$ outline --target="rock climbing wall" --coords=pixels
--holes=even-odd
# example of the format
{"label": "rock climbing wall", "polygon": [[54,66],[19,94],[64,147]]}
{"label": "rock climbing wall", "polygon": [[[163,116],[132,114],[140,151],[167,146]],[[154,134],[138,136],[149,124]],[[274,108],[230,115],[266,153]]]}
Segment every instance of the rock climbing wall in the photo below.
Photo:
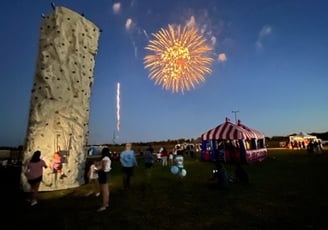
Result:
{"label": "rock climbing wall", "polygon": [[[81,15],[65,7],[55,7],[54,11],[42,20],[40,31],[39,49],[33,87],[31,95],[29,119],[24,152],[24,162],[28,162],[35,150],[40,150],[42,157],[50,167],[44,170],[43,180],[40,186],[40,191],[50,191],[76,187],[84,183],[84,170],[87,151],[85,147],[88,140],[89,128],[89,114],[90,96],[94,78],[94,69],[100,31],[98,27]],[[26,192],[29,188],[27,180],[22,172],[22,187]],[[55,157],[55,152],[59,152],[59,159]],[[57,166],[60,159],[62,170]]]}

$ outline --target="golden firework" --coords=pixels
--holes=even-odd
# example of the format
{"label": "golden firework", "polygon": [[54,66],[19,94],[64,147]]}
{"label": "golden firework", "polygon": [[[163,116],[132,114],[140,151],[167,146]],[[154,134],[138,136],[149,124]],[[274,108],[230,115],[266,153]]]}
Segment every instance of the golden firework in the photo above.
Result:
{"label": "golden firework", "polygon": [[154,80],[156,85],[161,85],[166,90],[172,90],[172,92],[183,92],[191,89],[201,82],[205,82],[205,75],[211,73],[212,71],[210,67],[213,60],[209,55],[212,48],[206,44],[206,39],[200,34],[196,28],[184,26],[181,30],[181,26],[168,25],[168,29],[161,28],[161,30],[153,35],[156,39],[150,40],[148,45],[145,49],[153,52],[153,54],[147,55],[144,59],[145,68],[149,69],[150,73],[149,74],[150,79]]}

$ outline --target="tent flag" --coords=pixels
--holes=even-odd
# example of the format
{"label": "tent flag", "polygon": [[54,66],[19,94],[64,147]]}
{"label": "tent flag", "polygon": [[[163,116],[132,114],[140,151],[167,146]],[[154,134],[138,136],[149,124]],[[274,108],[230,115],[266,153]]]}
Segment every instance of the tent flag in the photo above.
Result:
{"label": "tent flag", "polygon": [[265,137],[263,133],[257,130],[250,128],[243,124],[242,124],[240,120],[239,119],[237,125],[243,128],[244,129],[245,129],[253,133],[254,134],[256,139],[264,139]]}

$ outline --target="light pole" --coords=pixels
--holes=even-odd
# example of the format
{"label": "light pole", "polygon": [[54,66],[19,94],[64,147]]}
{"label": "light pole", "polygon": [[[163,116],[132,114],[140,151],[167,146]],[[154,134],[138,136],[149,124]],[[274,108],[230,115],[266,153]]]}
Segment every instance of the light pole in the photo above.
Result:
{"label": "light pole", "polygon": [[234,111],[233,109],[232,113],[234,113],[235,118],[235,122],[237,125],[237,113],[240,111],[236,110]]}

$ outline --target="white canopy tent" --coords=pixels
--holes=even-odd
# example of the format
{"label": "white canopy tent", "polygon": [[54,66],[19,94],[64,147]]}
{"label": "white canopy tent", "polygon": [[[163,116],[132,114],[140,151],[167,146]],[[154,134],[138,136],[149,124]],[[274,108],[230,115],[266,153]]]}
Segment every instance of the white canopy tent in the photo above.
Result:
{"label": "white canopy tent", "polygon": [[294,149],[306,148],[308,144],[312,141],[318,141],[318,139],[316,136],[308,134],[304,132],[300,132],[296,134],[294,134],[289,136],[289,148]]}

